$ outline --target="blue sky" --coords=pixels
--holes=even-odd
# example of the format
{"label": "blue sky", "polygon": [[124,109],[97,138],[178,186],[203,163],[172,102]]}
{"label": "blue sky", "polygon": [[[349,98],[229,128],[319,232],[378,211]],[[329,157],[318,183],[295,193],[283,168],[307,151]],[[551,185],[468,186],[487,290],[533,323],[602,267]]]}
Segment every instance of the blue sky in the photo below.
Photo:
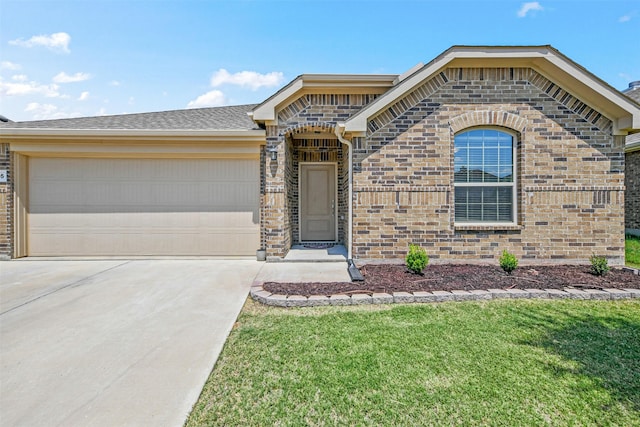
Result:
{"label": "blue sky", "polygon": [[640,0],[488,1],[343,1],[143,0],[85,0],[63,1],[1,0],[0,5],[0,113],[14,121],[141,112],[260,102],[301,73],[401,73],[420,62],[427,62],[452,45],[517,45],[550,44],[617,89],[625,89],[631,80],[640,80]]}

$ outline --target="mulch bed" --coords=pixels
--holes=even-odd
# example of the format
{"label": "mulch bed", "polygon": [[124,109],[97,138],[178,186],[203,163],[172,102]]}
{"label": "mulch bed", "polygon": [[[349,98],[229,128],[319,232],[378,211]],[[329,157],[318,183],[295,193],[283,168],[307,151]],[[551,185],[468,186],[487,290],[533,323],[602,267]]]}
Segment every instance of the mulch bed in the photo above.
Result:
{"label": "mulch bed", "polygon": [[262,284],[265,290],[274,294],[295,295],[323,295],[384,292],[386,293],[442,290],[446,291],[457,290],[518,289],[562,289],[566,287],[573,287],[582,289],[625,288],[640,288],[640,276],[617,268],[613,269],[604,276],[596,276],[590,273],[590,265],[552,265],[520,267],[509,276],[500,267],[491,265],[446,264],[428,266],[422,275],[414,274],[408,271],[404,265],[390,264],[368,264],[359,269],[366,280],[363,282],[313,283],[281,283],[269,282]]}

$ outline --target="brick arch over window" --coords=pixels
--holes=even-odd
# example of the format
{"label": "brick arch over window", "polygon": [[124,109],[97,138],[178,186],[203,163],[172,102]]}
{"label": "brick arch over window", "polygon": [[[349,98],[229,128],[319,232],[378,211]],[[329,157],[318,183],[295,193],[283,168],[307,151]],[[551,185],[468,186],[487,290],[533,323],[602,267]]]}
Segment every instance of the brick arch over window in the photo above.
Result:
{"label": "brick arch over window", "polygon": [[517,115],[503,111],[474,111],[454,117],[449,123],[452,131],[455,134],[462,130],[473,127],[482,126],[491,126],[491,125],[509,128],[518,132],[522,133],[527,125],[527,120]]}
{"label": "brick arch over window", "polygon": [[294,136],[297,134],[307,133],[334,134],[336,125],[330,122],[309,122],[305,123],[301,123],[290,127],[284,130],[283,135],[288,136]]}

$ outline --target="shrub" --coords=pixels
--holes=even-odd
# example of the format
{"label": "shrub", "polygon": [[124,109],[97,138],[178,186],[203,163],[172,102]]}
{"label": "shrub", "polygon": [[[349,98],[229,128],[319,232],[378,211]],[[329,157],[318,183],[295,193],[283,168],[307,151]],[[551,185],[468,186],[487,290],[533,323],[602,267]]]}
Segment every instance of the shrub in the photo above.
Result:
{"label": "shrub", "polygon": [[502,254],[499,259],[500,266],[506,273],[511,274],[511,272],[517,268],[518,264],[518,260],[514,254],[512,254],[506,250],[503,250]]}
{"label": "shrub", "polygon": [[424,269],[427,266],[429,259],[425,249],[417,245],[410,244],[408,252],[405,259],[407,268],[412,272],[416,274],[421,274]]}
{"label": "shrub", "polygon": [[596,256],[595,254],[590,257],[591,269],[592,274],[598,276],[602,276],[606,274],[610,269],[608,262],[606,258],[601,256]]}

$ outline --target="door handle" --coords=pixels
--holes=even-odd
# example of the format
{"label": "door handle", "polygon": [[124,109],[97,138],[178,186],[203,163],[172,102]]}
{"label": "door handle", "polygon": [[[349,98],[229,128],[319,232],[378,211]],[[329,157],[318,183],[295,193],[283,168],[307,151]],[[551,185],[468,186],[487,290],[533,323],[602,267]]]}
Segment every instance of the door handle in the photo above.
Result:
{"label": "door handle", "polygon": [[335,215],[335,200],[332,200],[331,203],[331,207],[332,215]]}

